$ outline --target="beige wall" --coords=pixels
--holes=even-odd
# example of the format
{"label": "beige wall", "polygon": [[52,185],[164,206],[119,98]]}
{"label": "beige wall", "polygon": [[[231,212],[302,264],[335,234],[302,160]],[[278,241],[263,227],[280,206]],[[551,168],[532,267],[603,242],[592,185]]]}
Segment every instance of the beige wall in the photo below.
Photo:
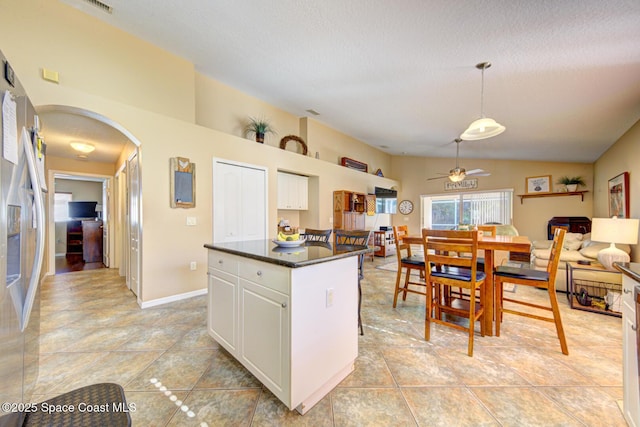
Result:
{"label": "beige wall", "polygon": [[[490,176],[478,178],[478,187],[476,191],[484,191],[498,189],[514,189],[513,223],[522,235],[528,236],[532,240],[546,239],[546,228],[548,220],[555,216],[582,216],[591,217],[593,208],[593,168],[591,164],[581,163],[566,163],[469,159],[460,160],[460,166],[470,169],[480,168],[490,172]],[[427,180],[439,173],[446,173],[455,166],[455,158],[448,159],[395,156],[392,161],[392,175],[403,184],[399,189],[399,200],[408,199],[414,203],[414,212],[407,216],[395,215],[393,219],[394,225],[408,224],[411,230],[417,230],[421,227],[420,195],[449,194],[453,191],[444,192],[445,179]],[[552,175],[553,190],[562,187],[554,182],[562,176],[583,176],[587,185],[581,190],[588,190],[583,201],[577,196],[527,199],[522,203],[517,195],[525,193],[525,178],[539,175]]]}
{"label": "beige wall", "polygon": [[[264,118],[272,124],[277,133],[266,135],[264,144],[279,147],[281,137],[292,134],[300,137],[299,126],[299,120],[297,116],[272,106],[261,100],[246,94],[229,86],[196,72],[196,124],[240,137],[244,137],[244,130],[248,117]],[[295,152],[293,145],[289,149]]]}
{"label": "beige wall", "polygon": [[194,68],[193,64],[153,45],[120,31],[94,18],[58,1],[42,0],[0,0],[0,48],[9,59],[17,75],[32,97],[34,80],[41,82],[42,67],[59,72],[59,84],[47,83],[47,88],[52,91],[63,88],[110,99],[191,122],[195,121]]}
{"label": "beige wall", "polygon": [[368,164],[368,173],[375,173],[376,169],[381,169],[385,177],[398,178],[391,173],[391,156],[379,150],[372,149],[372,147],[350,136],[328,127],[319,121],[312,118],[303,118],[301,121],[301,127],[306,138],[303,137],[308,144],[309,152],[313,157],[317,151],[320,159],[327,161],[331,163],[340,164],[342,157],[347,157]]}
{"label": "beige wall", "polygon": [[[608,217],[608,180],[624,172],[629,172],[630,218],[640,218],[640,121],[638,121],[611,147],[596,161],[594,169],[595,184],[594,201],[594,217]],[[636,244],[632,249],[632,261],[640,263],[640,251]]]}

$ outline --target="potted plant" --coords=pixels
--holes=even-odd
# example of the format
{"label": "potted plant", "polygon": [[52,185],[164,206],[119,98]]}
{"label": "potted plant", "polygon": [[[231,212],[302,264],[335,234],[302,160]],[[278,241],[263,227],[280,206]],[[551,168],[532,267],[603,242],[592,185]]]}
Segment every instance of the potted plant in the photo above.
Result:
{"label": "potted plant", "polygon": [[581,176],[570,177],[568,176],[564,176],[558,180],[558,184],[564,184],[568,192],[574,192],[576,191],[578,186],[586,186],[585,182]]}
{"label": "potted plant", "polygon": [[251,136],[255,134],[256,142],[263,143],[266,134],[275,134],[276,132],[272,125],[265,119],[260,119],[252,117],[249,117],[249,121],[245,127],[245,136]]}

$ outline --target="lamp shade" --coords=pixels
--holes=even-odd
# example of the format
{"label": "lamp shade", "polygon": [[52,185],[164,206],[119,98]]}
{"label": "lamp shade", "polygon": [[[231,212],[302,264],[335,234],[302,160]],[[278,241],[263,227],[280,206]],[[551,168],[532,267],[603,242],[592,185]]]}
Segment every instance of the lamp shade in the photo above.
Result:
{"label": "lamp shade", "polygon": [[493,119],[483,117],[471,123],[467,129],[459,136],[463,140],[480,140],[496,136],[504,132],[506,127],[498,123]]}
{"label": "lamp shade", "polygon": [[615,246],[616,243],[623,244],[637,244],[638,234],[639,219],[619,219],[615,217],[612,218],[593,218],[592,222],[591,239],[600,242],[611,243],[610,247],[603,249],[598,252],[597,259],[603,266],[609,270],[615,270],[614,263],[619,262],[629,262],[630,258],[628,254]]}
{"label": "lamp shade", "polygon": [[637,244],[639,225],[639,219],[627,219],[613,217],[615,218],[592,218],[592,224],[591,239],[594,241],[610,243],[631,244]]}

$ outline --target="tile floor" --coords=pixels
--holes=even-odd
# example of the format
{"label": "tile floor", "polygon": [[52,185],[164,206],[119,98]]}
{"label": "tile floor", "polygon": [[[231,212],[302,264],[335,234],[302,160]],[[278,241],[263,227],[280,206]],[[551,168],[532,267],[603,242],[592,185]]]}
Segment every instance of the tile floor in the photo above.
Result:
{"label": "tile floor", "polygon": [[[476,337],[473,359],[466,356],[467,340],[465,333],[433,324],[431,343],[423,340],[424,303],[419,296],[411,295],[395,309],[391,308],[395,273],[375,267],[394,260],[376,258],[374,262],[366,261],[362,313],[365,335],[360,337],[356,370],[305,416],[287,410],[274,396],[206,334],[206,296],[141,310],[117,273],[109,269],[75,272],[47,278],[41,291],[41,320],[40,369],[35,398],[37,402],[80,386],[100,382],[117,382],[125,388],[127,401],[136,405],[131,415],[135,426],[411,426],[626,426],[617,403],[622,399],[622,339],[620,318],[569,309],[563,294],[560,299],[570,355],[563,356],[552,325],[506,314],[502,337]],[[533,300],[545,296],[541,290],[518,288],[516,292]],[[160,382],[168,391],[162,392],[152,381]],[[182,410],[175,401],[181,401],[188,409]]]}

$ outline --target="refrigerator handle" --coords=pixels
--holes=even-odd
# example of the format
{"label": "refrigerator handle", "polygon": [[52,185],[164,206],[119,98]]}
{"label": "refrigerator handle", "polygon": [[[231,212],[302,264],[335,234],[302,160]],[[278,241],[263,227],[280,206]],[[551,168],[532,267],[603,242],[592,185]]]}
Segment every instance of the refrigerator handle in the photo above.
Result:
{"label": "refrigerator handle", "polygon": [[33,192],[36,215],[36,241],[35,256],[22,314],[21,323],[21,328],[23,332],[27,327],[40,280],[40,276],[44,255],[45,234],[44,227],[44,209],[42,197],[41,187],[39,182],[33,145],[26,129],[23,126],[22,133],[23,145],[25,152]]}

